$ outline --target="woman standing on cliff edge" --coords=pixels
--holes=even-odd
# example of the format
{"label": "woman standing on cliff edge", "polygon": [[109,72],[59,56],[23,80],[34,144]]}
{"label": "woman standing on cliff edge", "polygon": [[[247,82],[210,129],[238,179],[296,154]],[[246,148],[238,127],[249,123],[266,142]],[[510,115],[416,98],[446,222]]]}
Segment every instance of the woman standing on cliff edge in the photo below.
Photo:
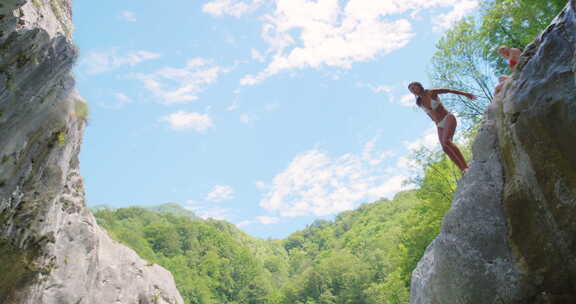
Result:
{"label": "woman standing on cliff edge", "polygon": [[476,99],[476,97],[472,94],[450,89],[425,89],[420,82],[413,82],[408,85],[408,89],[417,97],[416,104],[425,111],[428,115],[437,125],[438,137],[444,151],[463,173],[468,167],[464,158],[459,149],[452,141],[457,124],[455,116],[450,112],[446,110],[437,95],[448,93],[458,94],[466,97],[470,99]]}

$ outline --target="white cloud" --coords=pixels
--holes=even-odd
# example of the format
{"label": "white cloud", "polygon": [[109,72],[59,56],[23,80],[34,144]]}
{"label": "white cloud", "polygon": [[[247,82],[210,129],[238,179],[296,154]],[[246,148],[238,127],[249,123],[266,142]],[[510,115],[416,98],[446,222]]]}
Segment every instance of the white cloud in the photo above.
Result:
{"label": "white cloud", "polygon": [[477,8],[479,4],[477,0],[463,0],[455,3],[453,10],[448,13],[438,16],[434,18],[434,31],[440,31],[445,30]]}
{"label": "white cloud", "polygon": [[256,220],[248,220],[242,221],[235,225],[238,227],[244,227],[250,225],[252,225],[258,223],[266,225],[274,224],[279,223],[281,219],[278,217],[262,216],[258,216],[257,215]]}
{"label": "white cloud", "polygon": [[86,73],[91,75],[98,74],[114,70],[126,66],[132,67],[140,63],[145,61],[159,58],[162,55],[144,50],[133,51],[123,55],[118,54],[118,49],[110,49],[112,50],[101,52],[89,52],[79,65],[84,69]]}
{"label": "white cloud", "polygon": [[373,88],[373,91],[376,93],[390,93],[392,89],[389,86],[385,86],[381,85]]}
{"label": "white cloud", "polygon": [[235,225],[238,227],[244,227],[255,223],[255,221],[242,221],[237,224]]}
{"label": "white cloud", "polygon": [[211,208],[203,209],[198,212],[198,216],[199,216],[204,219],[213,218],[211,219],[222,220],[229,220],[231,216],[231,210],[229,209],[217,207],[213,207]]}
{"label": "white cloud", "polygon": [[132,99],[126,95],[120,92],[118,92],[114,94],[114,96],[118,102],[119,105],[122,106],[127,104],[132,103]]}
{"label": "white cloud", "polygon": [[[403,141],[402,144],[412,153],[423,148],[429,150],[434,150],[439,146],[439,142],[436,128],[433,127],[426,130],[422,135],[422,136],[412,141]],[[400,170],[416,171],[420,169],[418,162],[417,162],[408,155],[399,158],[396,165]]]}
{"label": "white cloud", "polygon": [[194,113],[194,112],[179,111],[166,116],[165,116],[160,119],[161,122],[168,122],[171,128],[178,131],[187,130],[193,130],[202,133],[214,126],[211,117],[207,114]]}
{"label": "white cloud", "polygon": [[405,94],[399,97],[398,96],[399,89],[403,92],[407,91],[407,87],[404,83],[400,84],[390,85],[376,85],[368,83],[358,82],[357,87],[370,89],[373,93],[386,95],[392,103],[412,108],[416,107],[414,94],[409,93]]}
{"label": "white cloud", "polygon": [[368,88],[373,92],[378,94],[382,93],[387,94],[391,93],[394,89],[395,88],[394,86],[386,85],[376,85],[368,83],[361,82],[357,82],[356,86],[362,88]]}
{"label": "white cloud", "polygon": [[[443,14],[433,14],[429,17],[437,27],[448,25],[463,17],[478,5],[478,0],[391,0],[385,1],[363,0],[350,0],[345,2],[338,0],[274,0],[275,10],[262,18],[266,21],[261,30],[262,37],[268,44],[268,50],[264,53],[271,54],[267,67],[259,73],[246,75],[239,81],[243,85],[255,85],[266,79],[283,71],[307,68],[335,67],[349,70],[353,63],[369,61],[397,50],[408,44],[414,35],[411,24],[406,13],[413,18],[422,10],[440,8],[450,8],[450,12]],[[247,2],[227,1],[215,1],[226,7],[245,7]],[[261,60],[260,52],[252,50],[253,58],[257,61]],[[240,17],[240,13],[234,15]]]}
{"label": "white cloud", "polygon": [[349,153],[336,157],[331,157],[325,153],[316,149],[305,152],[295,157],[286,170],[275,176],[269,187],[259,187],[264,191],[260,206],[271,212],[275,212],[281,216],[301,216],[310,215],[323,216],[354,208],[361,201],[372,201],[384,197],[391,197],[402,189],[402,181],[406,178],[400,174],[390,174],[385,165],[384,160],[393,156],[391,152],[375,150],[375,141],[370,141],[364,147],[363,151],[357,155]]}
{"label": "white cloud", "polygon": [[[366,142],[361,153],[350,153],[333,157],[322,151],[315,149],[307,151],[295,157],[284,171],[276,175],[270,183],[260,181],[256,182],[256,186],[263,194],[260,204],[263,208],[280,216],[323,216],[336,213],[355,208],[360,202],[371,202],[380,198],[391,198],[400,191],[413,188],[415,185],[403,185],[418,168],[418,164],[411,159],[409,155],[402,155],[394,159],[395,153],[378,149],[376,139]],[[403,146],[411,153],[421,148],[435,149],[439,146],[435,128],[428,128],[418,139],[402,142]]]}
{"label": "white cloud", "polygon": [[207,201],[216,202],[220,202],[233,199],[233,197],[234,191],[232,187],[225,185],[215,185],[211,191],[207,196],[206,199]]}
{"label": "white cloud", "polygon": [[362,156],[362,160],[366,162],[370,165],[378,165],[384,161],[384,160],[394,156],[394,153],[390,151],[377,151],[375,150],[376,146],[376,142],[377,141],[374,140],[367,142],[364,147],[363,151],[361,155]]}
{"label": "white cloud", "polygon": [[114,98],[115,102],[111,103],[100,103],[100,106],[110,109],[120,109],[122,108],[128,104],[132,103],[133,101],[130,97],[125,94],[120,92],[117,92],[112,94]]}
{"label": "white cloud", "polygon": [[413,141],[403,141],[402,144],[411,151],[415,151],[424,148],[431,150],[437,147],[439,143],[436,126],[426,130],[421,137]]}
{"label": "white cloud", "polygon": [[186,201],[187,205],[183,207],[192,211],[198,216],[204,219],[212,218],[218,220],[225,220],[230,221],[232,217],[232,210],[225,208],[211,206],[209,207],[203,205],[199,202],[191,200]]}
{"label": "white cloud", "polygon": [[267,225],[272,224],[278,223],[280,220],[281,219],[277,217],[263,216],[258,216],[256,218],[259,223]]}
{"label": "white cloud", "polygon": [[130,11],[122,11],[120,15],[120,18],[128,22],[136,22],[137,20],[137,19],[134,13]]}
{"label": "white cloud", "polygon": [[378,197],[381,193],[394,194],[398,192],[404,188],[402,183],[406,180],[406,176],[400,175],[395,175],[386,180],[383,184],[375,187],[369,190],[368,196],[374,197]]}
{"label": "white cloud", "polygon": [[240,81],[241,84],[244,85],[253,85],[257,84],[265,79],[267,77],[262,77],[258,78],[254,76],[250,75],[245,75]]}
{"label": "white cloud", "polygon": [[186,65],[182,68],[165,67],[150,74],[133,74],[133,77],[141,81],[147,89],[160,99],[162,103],[167,105],[185,103],[198,99],[198,94],[203,91],[205,86],[216,82],[220,74],[229,71],[221,67],[211,65],[210,62],[202,58],[195,58],[188,61]]}
{"label": "white cloud", "polygon": [[251,49],[251,55],[252,59],[258,62],[263,62],[265,61],[265,57],[257,50],[255,49]]}
{"label": "white cloud", "polygon": [[229,0],[216,0],[206,3],[203,7],[203,12],[210,14],[214,16],[231,15],[237,17],[239,17],[245,14],[253,11],[259,7],[263,1],[261,0],[254,0],[250,2],[239,1]]}
{"label": "white cloud", "polygon": [[117,93],[114,93],[114,98],[115,98],[117,102],[111,107],[116,108],[121,108],[128,104],[132,103],[133,102],[132,99],[123,93],[119,92],[115,92]]}
{"label": "white cloud", "polygon": [[402,96],[398,99],[398,103],[401,105],[408,107],[416,107],[415,97],[414,95],[409,93]]}

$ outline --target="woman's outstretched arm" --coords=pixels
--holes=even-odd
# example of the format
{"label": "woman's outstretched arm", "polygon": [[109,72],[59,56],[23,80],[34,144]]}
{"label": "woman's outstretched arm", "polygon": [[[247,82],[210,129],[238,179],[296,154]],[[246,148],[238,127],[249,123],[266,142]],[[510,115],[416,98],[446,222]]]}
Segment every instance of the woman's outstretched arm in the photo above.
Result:
{"label": "woman's outstretched arm", "polygon": [[448,93],[456,94],[464,96],[470,99],[476,99],[476,96],[472,94],[456,90],[440,88],[441,89],[431,89],[429,90],[432,95],[436,95]]}

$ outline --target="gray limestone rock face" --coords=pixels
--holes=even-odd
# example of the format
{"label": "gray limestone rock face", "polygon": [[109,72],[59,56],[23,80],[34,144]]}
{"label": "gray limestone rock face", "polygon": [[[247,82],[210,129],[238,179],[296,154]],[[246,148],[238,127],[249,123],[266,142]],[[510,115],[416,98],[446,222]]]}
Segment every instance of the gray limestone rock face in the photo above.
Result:
{"label": "gray limestone rock face", "polygon": [[576,303],[576,47],[576,0],[571,0],[563,11],[539,37],[526,48],[511,79],[486,111],[485,120],[473,146],[474,159],[469,170],[460,181],[452,205],[443,222],[440,234],[429,246],[412,275],[411,292],[411,304],[436,303],[474,304],[493,303],[542,303],[555,304]]}
{"label": "gray limestone rock face", "polygon": [[78,154],[87,117],[87,105],[74,89],[74,80],[70,72],[78,53],[72,42],[71,0],[3,0],[0,5],[0,304],[56,304],[167,303],[174,304],[183,302],[170,273],[157,265],[152,265],[138,257],[134,251],[112,240],[97,224],[93,216],[85,205],[83,183],[79,170]]}

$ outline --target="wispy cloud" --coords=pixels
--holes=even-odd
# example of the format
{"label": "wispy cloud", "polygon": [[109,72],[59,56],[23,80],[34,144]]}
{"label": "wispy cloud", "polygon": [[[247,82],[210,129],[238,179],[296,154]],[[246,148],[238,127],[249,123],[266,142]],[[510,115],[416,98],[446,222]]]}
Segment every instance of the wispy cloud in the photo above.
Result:
{"label": "wispy cloud", "polygon": [[438,32],[450,28],[452,25],[477,8],[479,4],[477,0],[465,0],[461,1],[457,1],[454,5],[453,9],[448,13],[437,16],[433,19],[434,21],[434,25],[433,30]]}
{"label": "wispy cloud", "polygon": [[411,141],[405,141],[401,144],[408,150],[408,154],[397,156],[394,152],[378,149],[378,142],[375,138],[365,143],[360,153],[349,153],[333,157],[322,151],[315,149],[307,151],[295,157],[285,170],[274,177],[271,182],[258,181],[254,184],[263,194],[259,205],[268,211],[283,217],[312,215],[317,216],[323,216],[336,213],[355,208],[360,202],[371,202],[380,198],[391,198],[400,191],[411,189],[415,186],[404,184],[417,169],[418,164],[413,161],[411,154],[420,148],[437,149],[439,145],[435,128],[429,128],[423,132],[421,136]]}
{"label": "wispy cloud", "polygon": [[[401,105],[407,107],[416,107],[414,94],[409,93],[405,93],[408,91],[406,86],[407,82],[391,85],[374,84],[368,83],[360,82],[355,85],[361,88],[368,88],[373,92],[377,94],[382,94],[388,98],[390,102],[396,104]],[[403,92],[406,94],[399,96],[399,92]]]}
{"label": "wispy cloud", "polygon": [[161,58],[160,54],[142,50],[128,52],[124,54],[119,54],[119,50],[115,48],[110,50],[101,52],[93,51],[88,53],[85,58],[81,60],[80,65],[81,69],[90,75],[98,74],[111,71],[126,66],[133,67],[142,62],[154,59]]}
{"label": "wispy cloud", "polygon": [[245,1],[223,0],[216,0],[206,3],[203,7],[203,12],[210,14],[214,16],[230,15],[238,17],[253,11],[257,9],[263,2],[262,0],[254,0],[249,2]]}
{"label": "wispy cloud", "polygon": [[163,117],[158,121],[164,122],[168,122],[171,128],[178,131],[191,130],[196,131],[202,133],[214,126],[213,122],[211,118],[208,114],[204,114],[192,112],[183,111],[179,111]]}
{"label": "wispy cloud", "polygon": [[258,50],[255,49],[251,49],[251,55],[252,59],[258,62],[264,62],[266,58],[265,57],[265,56],[261,54]]}
{"label": "wispy cloud", "polygon": [[[478,0],[392,0],[388,1],[358,0],[341,1],[337,0],[273,0],[274,10],[263,16],[262,37],[268,44],[268,49],[264,52],[252,49],[252,59],[259,62],[268,60],[267,66],[259,73],[246,75],[239,81],[243,85],[255,85],[272,76],[284,71],[297,69],[331,67],[349,69],[354,63],[369,61],[402,48],[408,44],[414,35],[411,22],[422,10],[430,10],[430,17],[436,28],[443,28],[458,20],[476,8],[478,4]],[[215,16],[230,15],[237,17],[256,10],[264,1],[217,0],[204,5],[204,12]],[[449,12],[442,14],[436,13],[437,8],[451,8]]]}
{"label": "wispy cloud", "polygon": [[244,227],[255,223],[255,221],[245,220],[247,221],[242,221],[237,224],[236,225],[236,226],[242,228],[240,227]]}
{"label": "wispy cloud", "polygon": [[218,220],[229,220],[231,217],[231,210],[226,208],[215,207],[211,207],[206,209],[199,212],[199,216],[205,219],[210,218]]}
{"label": "wispy cloud", "polygon": [[125,94],[121,92],[116,92],[112,94],[113,98],[114,99],[110,102],[105,102],[99,103],[99,105],[105,108],[110,109],[121,109],[125,106],[133,102],[133,101],[130,97]]}
{"label": "wispy cloud", "polygon": [[431,150],[438,146],[439,142],[436,128],[433,127],[426,130],[425,131],[420,138],[412,141],[403,141],[402,144],[411,151],[415,151],[424,148]]}
{"label": "wispy cloud", "polygon": [[410,154],[403,156],[399,158],[396,165],[399,169],[413,172],[417,172],[420,168],[418,162],[409,155],[421,149],[433,150],[439,147],[439,142],[436,127],[432,127],[425,130],[420,137],[414,140],[410,141],[403,141],[402,143],[408,150]]}
{"label": "wispy cloud", "polygon": [[371,90],[373,92],[379,94],[379,93],[383,93],[387,94],[392,92],[394,88],[394,86],[386,85],[377,85],[369,83],[359,82],[355,86],[362,88],[367,88]]}
{"label": "wispy cloud", "polygon": [[117,108],[121,108],[128,104],[132,103],[133,101],[132,99],[125,94],[120,92],[114,93],[114,95],[117,102],[116,105]]}
{"label": "wispy cloud", "polygon": [[160,102],[167,105],[176,104],[187,103],[198,99],[198,94],[204,90],[205,86],[214,83],[218,78],[221,73],[228,72],[228,69],[212,65],[209,61],[202,58],[195,58],[188,61],[184,67],[180,68],[166,67],[149,74],[137,73],[132,76],[141,81],[150,92],[160,99]]}
{"label": "wispy cloud", "polygon": [[277,217],[263,216],[258,216],[256,218],[259,223],[267,225],[272,224],[278,223],[280,220],[281,219]]}
{"label": "wispy cloud", "polygon": [[275,176],[270,185],[265,187],[264,183],[256,184],[264,191],[260,206],[269,211],[274,212],[281,216],[301,216],[310,215],[323,216],[354,208],[361,201],[372,201],[384,197],[390,197],[402,189],[402,183],[406,178],[400,174],[389,174],[384,161],[392,156],[392,152],[376,150],[374,140],[366,143],[362,152],[358,154],[350,153],[335,157],[331,157],[326,153],[316,149],[307,151],[294,158],[287,169]]}
{"label": "wispy cloud", "polygon": [[404,106],[409,107],[416,107],[415,97],[414,95],[409,93],[402,96],[398,99],[398,103]]}
{"label": "wispy cloud", "polygon": [[207,201],[216,202],[220,202],[233,199],[234,190],[231,186],[225,185],[215,185],[206,198]]}
{"label": "wispy cloud", "polygon": [[121,12],[120,17],[123,20],[129,22],[136,22],[137,20],[135,13],[130,11],[129,11],[126,10]]}
{"label": "wispy cloud", "polygon": [[200,217],[204,219],[208,219],[210,218],[218,220],[223,220],[230,221],[232,217],[232,212],[230,209],[218,207],[212,207],[208,208],[204,207],[185,206],[185,208],[190,210]]}
{"label": "wispy cloud", "polygon": [[281,218],[277,217],[265,216],[258,216],[253,220],[248,220],[242,221],[235,225],[238,227],[243,227],[255,224],[260,224],[267,225],[276,224],[281,222]]}

